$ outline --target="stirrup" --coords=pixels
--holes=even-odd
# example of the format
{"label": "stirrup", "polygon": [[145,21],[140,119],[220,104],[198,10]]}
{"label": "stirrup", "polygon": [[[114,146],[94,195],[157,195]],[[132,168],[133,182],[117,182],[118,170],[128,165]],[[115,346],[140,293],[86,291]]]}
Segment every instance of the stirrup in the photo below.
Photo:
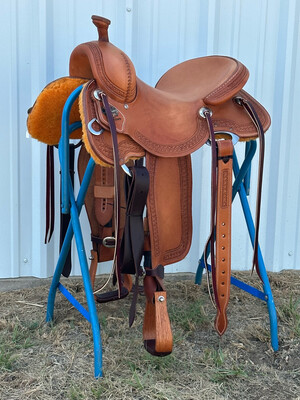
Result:
{"label": "stirrup", "polygon": [[169,355],[172,351],[173,341],[171,327],[167,309],[167,300],[165,291],[154,292],[154,304],[147,299],[145,313],[143,330],[144,346],[147,351],[152,355],[161,357]]}

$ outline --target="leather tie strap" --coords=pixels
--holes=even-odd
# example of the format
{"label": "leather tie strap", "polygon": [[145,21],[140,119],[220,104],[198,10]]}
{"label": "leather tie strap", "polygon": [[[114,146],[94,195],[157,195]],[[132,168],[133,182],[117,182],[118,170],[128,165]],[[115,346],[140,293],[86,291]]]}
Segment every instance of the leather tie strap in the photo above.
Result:
{"label": "leather tie strap", "polygon": [[[114,256],[113,267],[116,274],[117,283],[118,285],[119,297],[121,297],[122,282],[121,277],[120,255],[121,241],[121,234],[120,217],[121,213],[120,208],[121,199],[120,190],[121,185],[120,180],[119,153],[116,128],[114,119],[109,103],[105,94],[99,90],[98,93],[102,101],[107,119],[109,126],[111,134],[113,148],[114,168],[114,207],[115,229],[115,236],[116,242]],[[96,101],[96,108],[99,113],[99,108],[101,109],[100,101]]]}
{"label": "leather tie strap", "polygon": [[256,268],[257,273],[261,280],[262,280],[259,270],[258,256],[259,236],[260,215],[261,207],[262,182],[263,180],[264,155],[265,151],[265,142],[264,131],[260,120],[252,104],[247,100],[241,97],[237,97],[234,99],[236,103],[243,107],[248,114],[257,129],[259,141],[259,160],[258,173],[257,190],[256,207],[255,228],[254,249],[253,254],[252,271]]}
{"label": "leather tie strap", "polygon": [[[215,248],[214,244],[215,238],[216,214],[216,203],[217,181],[217,147],[211,115],[212,114],[210,109],[204,109],[203,116],[206,120],[210,134],[211,152],[211,203],[210,226],[210,233],[205,246],[204,253],[205,254],[204,261],[207,273],[208,274],[207,258],[209,254],[209,248],[210,246],[211,261],[211,265],[212,277],[214,277],[216,269],[215,254]],[[213,292],[216,293],[217,291],[216,283],[216,279],[212,279],[213,288]],[[209,292],[210,296],[211,296],[210,290]],[[217,300],[215,297],[215,303]]]}

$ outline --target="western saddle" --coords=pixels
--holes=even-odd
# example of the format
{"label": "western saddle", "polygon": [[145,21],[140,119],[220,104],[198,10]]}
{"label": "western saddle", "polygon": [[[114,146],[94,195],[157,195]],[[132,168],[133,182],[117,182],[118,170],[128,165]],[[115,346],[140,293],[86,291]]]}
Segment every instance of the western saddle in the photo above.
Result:
{"label": "western saddle", "polygon": [[[163,280],[165,266],[182,260],[188,253],[192,237],[192,179],[191,154],[208,142],[211,147],[211,227],[207,244],[210,248],[213,292],[217,310],[215,328],[221,336],[227,328],[226,311],[229,299],[231,270],[231,220],[232,164],[233,146],[237,140],[247,141],[259,138],[260,144],[255,241],[253,265],[259,274],[257,256],[261,189],[263,169],[264,134],[270,125],[270,118],[266,110],[251,96],[243,90],[249,75],[247,68],[240,62],[230,57],[218,56],[201,57],[180,63],[165,73],[153,89],[137,77],[132,62],[126,54],[108,41],[109,20],[94,15],[92,19],[98,31],[99,40],[81,44],[74,49],[70,58],[70,76],[56,80],[48,85],[39,96],[28,117],[28,129],[33,137],[50,145],[57,145],[60,139],[60,128],[63,106],[70,93],[80,85],[84,85],[79,98],[72,108],[70,123],[81,120],[82,128],[75,130],[71,137],[84,140],[78,159],[78,172],[81,181],[90,156],[97,164],[86,197],[85,204],[91,227],[93,248],[90,272],[92,283],[94,283],[98,262],[113,260],[114,283],[118,286],[115,291],[104,293],[95,292],[95,299],[101,303],[121,298],[133,291],[129,320],[133,324],[137,294],[143,290],[146,300],[143,334],[145,348],[153,355],[165,356],[172,351],[172,334],[167,311],[166,291]],[[143,275],[143,289],[139,285],[139,279]],[[136,275],[134,284],[130,275]],[[144,256],[144,266],[140,262]]]}

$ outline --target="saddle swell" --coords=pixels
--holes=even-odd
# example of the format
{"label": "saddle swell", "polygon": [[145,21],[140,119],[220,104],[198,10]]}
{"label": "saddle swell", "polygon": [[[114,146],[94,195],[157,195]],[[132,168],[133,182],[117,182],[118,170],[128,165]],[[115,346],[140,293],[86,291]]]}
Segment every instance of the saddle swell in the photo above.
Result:
{"label": "saddle swell", "polygon": [[110,21],[100,17],[93,16],[92,19],[98,30],[99,37],[98,41],[93,41],[81,44],[74,49],[70,57],[69,70],[71,76],[83,77],[96,80],[98,87],[102,89],[110,98],[120,102],[125,103],[133,101],[136,95],[136,76],[135,69],[131,61],[127,55],[108,41],[108,34],[107,32]]}

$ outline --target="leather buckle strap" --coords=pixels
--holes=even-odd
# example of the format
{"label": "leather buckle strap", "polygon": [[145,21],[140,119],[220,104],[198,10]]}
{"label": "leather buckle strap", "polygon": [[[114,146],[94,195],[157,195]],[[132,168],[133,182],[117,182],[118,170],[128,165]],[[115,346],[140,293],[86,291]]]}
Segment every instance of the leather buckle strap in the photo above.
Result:
{"label": "leather buckle strap", "polygon": [[233,144],[231,140],[222,140],[217,142],[218,150],[217,183],[217,196],[216,219],[216,269],[213,274],[213,278],[215,282],[214,287],[216,288],[215,297],[217,308],[217,315],[215,321],[215,325],[217,332],[221,335],[225,332],[228,323],[227,319],[226,310],[228,305],[230,293],[231,263],[231,216],[232,194],[232,168]]}
{"label": "leather buckle strap", "polygon": [[[210,109],[205,108],[198,111],[200,116],[206,119],[210,135],[210,141],[212,153],[211,180],[211,232],[205,248],[205,254],[208,254],[208,246],[210,243],[212,280],[214,296],[217,310],[217,314],[215,322],[215,327],[220,336],[224,333],[227,327],[227,318],[226,311],[229,299],[230,291],[231,265],[231,214],[232,192],[232,167],[233,147],[239,138],[230,132],[214,132],[212,120],[212,113]],[[207,266],[207,261],[205,256],[205,263]],[[216,252],[215,249],[215,239],[216,241]],[[229,135],[229,139],[225,140]]]}
{"label": "leather buckle strap", "polygon": [[103,237],[102,243],[104,247],[110,248],[114,248],[116,245],[116,239],[113,237],[105,237],[104,239]]}
{"label": "leather buckle strap", "polygon": [[97,237],[99,236],[91,235],[91,241],[96,244],[98,245],[102,245],[105,247],[110,248],[114,248],[116,244],[116,241],[114,237],[110,236],[103,238]]}

